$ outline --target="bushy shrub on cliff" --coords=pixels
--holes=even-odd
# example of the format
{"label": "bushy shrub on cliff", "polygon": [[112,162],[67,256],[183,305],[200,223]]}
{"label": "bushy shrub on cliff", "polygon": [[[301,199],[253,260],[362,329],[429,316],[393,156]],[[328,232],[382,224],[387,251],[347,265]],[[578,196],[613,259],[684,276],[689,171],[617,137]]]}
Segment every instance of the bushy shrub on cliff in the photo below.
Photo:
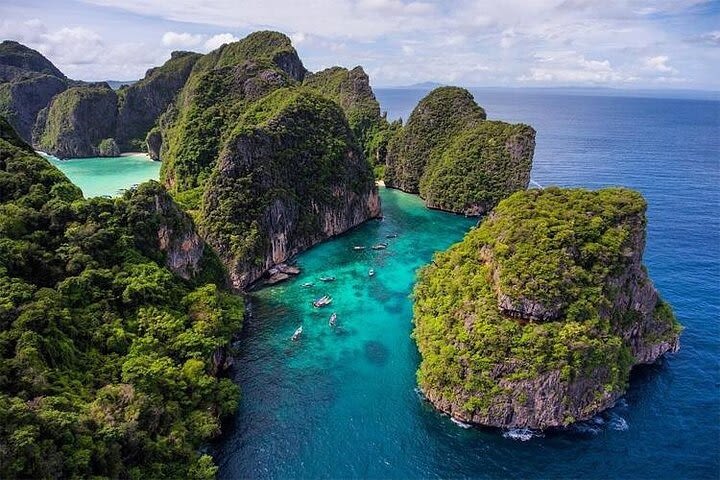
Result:
{"label": "bushy shrub on cliff", "polygon": [[236,410],[238,389],[230,380],[216,378],[220,353],[233,333],[241,328],[243,300],[223,292],[215,284],[224,281],[212,275],[206,285],[201,273],[186,281],[168,271],[159,230],[181,231],[188,220],[175,210],[155,207],[171,200],[158,183],[145,184],[117,199],[83,199],[79,189],[17,137],[7,123],[0,119],[0,453],[0,478],[88,478],[97,476],[119,478],[212,478],[216,470],[210,457],[198,453],[198,447],[219,432],[221,417]]}
{"label": "bushy shrub on cliff", "polygon": [[640,194],[624,189],[589,190],[553,189],[520,192],[501,202],[487,220],[421,271],[415,291],[414,336],[423,359],[417,377],[423,391],[437,407],[462,420],[490,426],[542,428],[560,426],[588,418],[611,405],[625,390],[633,364],[654,362],[663,353],[677,349],[679,328],[669,307],[659,298],[642,264],[646,205]]}

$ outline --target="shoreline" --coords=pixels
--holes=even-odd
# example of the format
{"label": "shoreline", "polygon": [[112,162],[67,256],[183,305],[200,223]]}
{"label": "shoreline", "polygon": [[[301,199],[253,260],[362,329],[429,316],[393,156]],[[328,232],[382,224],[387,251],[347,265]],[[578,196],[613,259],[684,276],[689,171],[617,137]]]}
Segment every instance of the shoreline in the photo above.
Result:
{"label": "shoreline", "polygon": [[148,160],[153,161],[147,152],[124,152],[119,155],[120,157],[141,156],[147,158]]}

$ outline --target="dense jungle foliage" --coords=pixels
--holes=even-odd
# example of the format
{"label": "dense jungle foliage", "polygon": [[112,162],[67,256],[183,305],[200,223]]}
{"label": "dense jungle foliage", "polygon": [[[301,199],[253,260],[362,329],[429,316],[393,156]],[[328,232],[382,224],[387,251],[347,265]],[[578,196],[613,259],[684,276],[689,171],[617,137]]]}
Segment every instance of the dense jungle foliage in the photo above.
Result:
{"label": "dense jungle foliage", "polygon": [[241,327],[244,301],[217,288],[224,283],[212,270],[203,279],[212,282],[184,281],[165,268],[163,254],[157,250],[157,224],[172,224],[173,219],[161,218],[146,207],[165,191],[155,182],[144,184],[118,198],[83,199],[80,190],[18,138],[6,122],[0,118],[0,478],[80,478],[96,476],[130,478],[212,478],[216,470],[211,457],[198,451],[200,446],[219,432],[221,417],[236,410],[239,390],[229,379],[217,377],[213,356]]}
{"label": "dense jungle foliage", "polygon": [[[516,193],[499,204],[489,218],[446,252],[437,254],[432,263],[421,270],[414,292],[414,336],[422,357],[418,378],[421,387],[463,407],[469,413],[484,413],[499,396],[513,394],[508,385],[559,370],[561,381],[568,382],[587,377],[596,383],[597,393],[624,390],[634,361],[629,345],[623,338],[622,329],[644,319],[636,310],[607,313],[619,293],[608,287],[607,278],[619,275],[633,260],[633,249],[641,248],[645,225],[645,200],[635,191],[615,188],[596,191],[551,188]],[[556,317],[542,322],[506,314],[497,302],[500,295],[550,304],[559,309]],[[661,335],[670,339],[680,330],[671,310],[662,300],[658,300],[653,317],[662,327]]]}

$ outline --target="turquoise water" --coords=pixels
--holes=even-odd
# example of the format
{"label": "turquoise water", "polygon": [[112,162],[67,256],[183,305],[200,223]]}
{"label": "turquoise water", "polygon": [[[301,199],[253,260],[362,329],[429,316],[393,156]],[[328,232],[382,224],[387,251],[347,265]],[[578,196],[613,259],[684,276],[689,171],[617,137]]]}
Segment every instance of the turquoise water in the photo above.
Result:
{"label": "turquoise water", "polygon": [[[417,197],[382,187],[384,221],[373,220],[342,236],[313,248],[298,259],[302,274],[291,282],[257,291],[251,295],[251,315],[246,321],[237,364],[238,380],[243,388],[243,400],[229,439],[216,454],[224,476],[240,477],[273,476],[385,476],[396,470],[405,443],[419,441],[400,434],[417,430],[429,411],[414,391],[417,353],[410,337],[411,302],[408,295],[418,267],[430,260],[433,252],[444,249],[461,237],[477,221],[426,209]],[[311,300],[329,294],[333,299],[332,305],[314,309]],[[300,324],[304,327],[301,339],[294,343],[290,337]],[[337,326],[333,329],[327,323],[332,312],[337,312]],[[388,242],[386,250],[371,250],[371,245]],[[335,282],[321,282],[319,277],[336,276]],[[355,245],[367,247],[362,251],[353,250]],[[314,287],[302,287],[305,282],[314,282]],[[396,232],[397,238],[385,238]],[[371,268],[377,273],[369,277]]]}
{"label": "turquoise water", "polygon": [[61,170],[71,181],[81,188],[85,197],[90,197],[106,195],[115,196],[123,190],[148,180],[159,178],[160,162],[151,161],[146,155],[129,155],[119,157],[89,158],[60,160],[55,157],[47,156],[51,163]]}
{"label": "turquoise water", "polygon": [[[385,222],[373,222],[298,256],[304,274],[292,282],[255,292],[251,297],[251,317],[246,321],[233,374],[244,395],[237,415],[224,427],[224,437],[213,447],[222,478],[415,478],[717,478],[720,474],[720,160],[720,103],[716,101],[574,96],[535,93],[473,91],[491,117],[530,123],[538,132],[533,178],[542,185],[588,186],[625,185],[641,190],[649,202],[646,264],[657,287],[672,304],[684,327],[680,352],[652,366],[636,369],[628,393],[618,405],[592,422],[567,431],[521,441],[494,430],[463,429],[430,408],[415,392],[415,373],[419,359],[411,338],[411,305],[409,297],[415,269],[462,236],[472,223],[461,217],[426,210],[417,198],[390,190],[382,191]],[[425,92],[380,90],[377,95],[390,117],[405,116]],[[400,234],[385,251],[352,251],[353,244],[369,246],[395,230]],[[334,304],[319,311],[309,306],[311,298],[332,294]],[[300,285],[326,274],[336,275],[338,281],[305,289]],[[334,332],[326,324],[332,310],[338,313],[339,328]],[[289,341],[294,330],[302,323],[305,333],[299,343]],[[370,267],[378,272],[372,279],[366,275]]]}

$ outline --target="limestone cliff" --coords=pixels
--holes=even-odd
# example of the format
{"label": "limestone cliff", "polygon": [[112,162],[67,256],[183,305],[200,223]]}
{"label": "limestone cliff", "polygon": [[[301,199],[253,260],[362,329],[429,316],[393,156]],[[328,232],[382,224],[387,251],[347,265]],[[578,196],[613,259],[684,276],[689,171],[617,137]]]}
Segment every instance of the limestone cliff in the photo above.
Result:
{"label": "limestone cliff", "polygon": [[307,88],[323,95],[337,102],[344,111],[350,126],[359,144],[363,149],[367,157],[376,165],[384,165],[389,140],[399,127],[399,123],[390,124],[381,112],[379,104],[370,85],[369,77],[362,68],[358,66],[350,70],[342,67],[332,67],[306,76],[303,85]]}
{"label": "limestone cliff", "polygon": [[507,428],[524,427],[539,429],[564,426],[590,417],[611,406],[625,392],[632,366],[655,361],[665,353],[678,350],[680,329],[669,306],[660,299],[642,264],[645,235],[645,202],[639,194],[622,188],[597,191],[551,189],[520,192],[501,202],[486,221],[422,271],[415,293],[415,335],[422,358],[418,379],[425,396],[439,409],[466,423]]}
{"label": "limestone cliff", "polygon": [[371,169],[345,114],[354,110],[361,98],[375,104],[373,114],[379,117],[379,109],[362,69],[338,71],[343,79],[356,78],[349,84],[341,80],[346,110],[342,110],[339,92],[324,82],[314,82],[312,87],[302,84],[307,73],[287,36],[274,32],[257,32],[237,42],[225,45],[198,60],[179,96],[146,139],[149,150],[163,161],[161,177],[178,202],[190,211],[201,227],[202,235],[217,252],[228,270],[233,288],[245,289],[276,264],[322,240],[338,234],[380,214],[380,204]]}
{"label": "limestone cliff", "polygon": [[161,114],[165,112],[185,83],[195,63],[202,55],[190,52],[173,52],[170,59],[162,66],[153,68],[148,71],[143,79],[119,90],[119,100],[116,138],[123,151],[134,150],[141,148],[146,136]]}
{"label": "limestone cliff", "polygon": [[274,32],[256,32],[237,42],[226,44],[199,59],[195,64],[192,71],[173,108],[160,123],[162,148],[160,155],[163,162],[161,177],[166,186],[178,192],[201,186],[212,170],[222,146],[223,138],[234,126],[242,112],[252,103],[279,88],[299,84],[307,73],[287,36]]}
{"label": "limestone cliff", "polygon": [[342,111],[335,103],[316,94],[300,90],[279,90],[260,102],[247,112],[240,127],[233,132],[208,183],[202,209],[203,231],[208,241],[219,253],[229,271],[232,286],[236,289],[243,289],[256,280],[270,267],[323,240],[340,233],[380,214],[380,201],[369,166],[357,145]]}
{"label": "limestone cliff", "polygon": [[99,156],[101,153],[100,144],[103,140],[114,138],[116,129],[117,107],[118,100],[116,92],[105,83],[99,83],[72,87],[55,96],[45,110],[38,115],[34,144],[37,148],[60,158],[70,158]]}
{"label": "limestone cliff", "polygon": [[14,41],[9,41],[0,42],[0,113],[15,129],[26,142],[30,143],[32,135],[32,130],[39,112],[48,105],[53,96],[68,88],[68,79],[48,60],[38,52]]}
{"label": "limestone cliff", "polygon": [[466,90],[455,87],[441,87],[430,92],[413,111],[407,124],[393,138],[388,148],[385,182],[387,186],[413,193],[419,193],[429,207],[469,215],[479,216],[488,212],[503,198],[528,186],[535,144],[535,131],[529,126],[487,120],[483,109],[476,104],[471,94]]}
{"label": "limestone cliff", "polygon": [[144,254],[150,257],[160,252],[163,257],[156,260],[164,263],[172,272],[186,280],[193,279],[203,272],[210,273],[222,283],[225,276],[212,251],[200,236],[192,220],[173,200],[166,190],[158,182],[150,181],[140,185],[126,194],[128,204],[126,216],[123,220],[133,229],[135,243]]}
{"label": "limestone cliff", "polygon": [[469,127],[476,126],[486,118],[485,111],[476,104],[472,96],[467,90],[456,87],[441,87],[432,91],[418,103],[399,135],[391,142],[387,157],[387,166],[385,174],[385,183],[388,187],[395,188],[411,193],[419,193],[420,181],[434,152],[440,150],[451,140],[454,135]]}

